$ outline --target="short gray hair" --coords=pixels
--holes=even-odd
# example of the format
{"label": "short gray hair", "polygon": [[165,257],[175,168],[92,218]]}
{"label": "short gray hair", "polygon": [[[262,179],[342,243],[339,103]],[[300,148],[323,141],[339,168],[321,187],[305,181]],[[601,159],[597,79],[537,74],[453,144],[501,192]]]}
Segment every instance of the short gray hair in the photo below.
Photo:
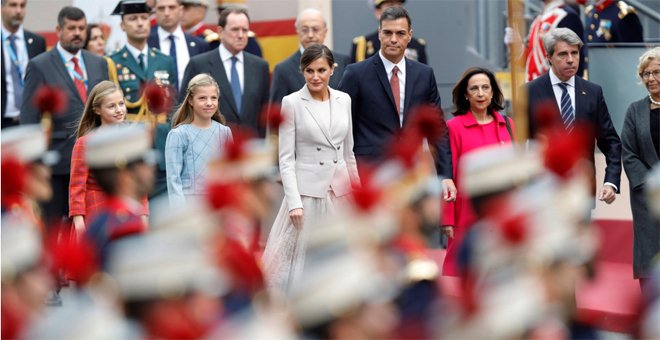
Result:
{"label": "short gray hair", "polygon": [[641,77],[642,72],[643,72],[653,60],[660,61],[660,47],[656,47],[646,51],[639,59],[639,63],[637,67],[637,74]]}
{"label": "short gray hair", "polygon": [[317,9],[313,8],[306,8],[300,12],[296,18],[295,23],[296,24],[294,24],[296,28],[299,28],[299,24],[301,17],[305,14],[311,14],[318,15],[321,19],[323,23],[324,27],[328,27],[325,19],[321,11]]}
{"label": "short gray hair", "polygon": [[552,56],[554,53],[555,46],[558,41],[561,41],[573,46],[577,45],[580,50],[584,44],[579,36],[575,32],[570,29],[566,28],[555,28],[548,32],[543,36],[543,44],[546,51],[548,55]]}

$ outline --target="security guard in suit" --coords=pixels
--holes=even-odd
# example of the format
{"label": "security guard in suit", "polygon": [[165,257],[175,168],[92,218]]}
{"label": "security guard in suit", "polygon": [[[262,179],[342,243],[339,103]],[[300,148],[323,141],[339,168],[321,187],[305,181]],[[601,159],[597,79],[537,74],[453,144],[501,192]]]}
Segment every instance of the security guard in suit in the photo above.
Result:
{"label": "security guard in suit", "polygon": [[[377,31],[365,36],[363,35],[354,38],[351,50],[351,60],[354,62],[359,62],[372,56],[380,50],[380,41],[378,37],[378,33]],[[424,39],[413,37],[406,49],[405,56],[412,60],[418,61],[427,65],[426,48],[426,43]],[[387,8],[395,6],[402,6],[405,0],[373,0],[374,12],[377,20],[379,20],[381,13]]]}
{"label": "security guard in suit", "polygon": [[121,27],[126,32],[128,43],[121,49],[113,53],[110,57],[116,65],[118,82],[124,93],[128,111],[127,120],[153,123],[156,129],[154,145],[160,155],[156,183],[150,197],[165,193],[167,189],[166,185],[164,151],[166,138],[170,128],[168,115],[161,112],[150,112],[142,90],[145,84],[152,81],[159,85],[166,86],[172,98],[177,98],[173,88],[168,86],[175,84],[177,76],[174,67],[174,63],[171,57],[162,53],[157,48],[148,48],[147,41],[150,32],[149,17],[150,9],[144,0],[124,0],[119,3],[112,14],[122,16]]}
{"label": "security guard in suit", "polygon": [[585,21],[585,34],[587,43],[618,43],[643,42],[643,29],[635,8],[622,1],[608,0],[600,0],[585,9],[586,18]]}

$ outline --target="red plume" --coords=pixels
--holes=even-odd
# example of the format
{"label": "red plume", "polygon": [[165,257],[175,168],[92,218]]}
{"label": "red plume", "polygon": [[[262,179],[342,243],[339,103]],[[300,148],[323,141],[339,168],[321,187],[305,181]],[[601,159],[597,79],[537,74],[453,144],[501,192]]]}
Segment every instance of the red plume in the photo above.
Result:
{"label": "red plume", "polygon": [[587,159],[590,152],[590,146],[594,139],[593,129],[589,126],[577,123],[574,127],[573,131],[569,134],[561,127],[548,132],[547,137],[549,141],[544,153],[544,163],[546,168],[563,178],[567,178],[577,162],[583,159]]}
{"label": "red plume", "polygon": [[61,226],[47,229],[53,230],[46,239],[45,249],[51,260],[51,271],[56,274],[62,272],[66,273],[68,277],[77,282],[84,284],[98,271],[98,260],[95,248],[87,238],[83,237],[78,238],[70,233],[69,228]]}
{"label": "red plume", "polygon": [[372,173],[375,171],[369,167],[360,173],[361,182],[361,186],[353,190],[353,198],[355,206],[361,211],[367,212],[377,205],[380,200],[382,195],[382,191],[373,181]]}
{"label": "red plume", "polygon": [[213,182],[208,185],[207,189],[207,193],[206,197],[208,202],[212,209],[217,210],[230,206],[236,203],[240,194],[242,189],[238,183],[225,183]]}
{"label": "red plume", "polygon": [[412,168],[417,160],[418,153],[422,144],[422,136],[413,130],[405,130],[401,133],[399,138],[394,139],[390,147],[390,153],[391,157],[398,159],[403,163],[406,168]]}
{"label": "red plume", "polygon": [[149,82],[151,83],[146,84],[143,91],[148,107],[149,111],[158,114],[167,112],[171,106],[172,102],[172,97],[168,90],[165,86],[160,86],[153,82]]}
{"label": "red plume", "polygon": [[254,134],[249,130],[237,128],[233,130],[233,136],[231,141],[225,143],[224,148],[224,158],[229,161],[235,161],[240,159],[245,156],[245,144],[254,138]]}
{"label": "red plume", "polygon": [[10,156],[2,157],[1,168],[2,177],[0,177],[1,181],[1,205],[6,208],[13,206],[15,204],[20,204],[22,193],[25,187],[26,181],[25,175],[27,170],[25,166],[16,157]]}
{"label": "red plume", "polygon": [[285,121],[285,117],[282,114],[280,105],[277,103],[271,103],[265,107],[262,111],[261,116],[261,125],[269,128],[271,132],[277,132],[281,124]]}
{"label": "red plume", "polygon": [[412,112],[412,118],[410,127],[418,134],[425,138],[432,144],[443,135],[445,127],[442,109],[432,105],[423,105],[416,108]]}
{"label": "red plume", "polygon": [[537,111],[535,114],[536,119],[539,132],[540,131],[544,131],[556,128],[563,128],[563,124],[561,120],[561,116],[556,103],[553,101],[546,101],[539,104]]}
{"label": "red plume", "polygon": [[511,206],[513,205],[510,198],[506,197],[502,199],[494,201],[485,207],[485,213],[488,218],[492,220],[497,229],[505,240],[511,244],[517,245],[523,243],[527,238],[529,230],[528,229],[529,222],[527,213],[521,212],[512,212]]}
{"label": "red plume", "polygon": [[39,112],[48,112],[52,114],[57,114],[67,110],[68,98],[65,92],[61,89],[57,87],[53,87],[46,85],[44,85],[38,88],[34,96],[33,103]]}

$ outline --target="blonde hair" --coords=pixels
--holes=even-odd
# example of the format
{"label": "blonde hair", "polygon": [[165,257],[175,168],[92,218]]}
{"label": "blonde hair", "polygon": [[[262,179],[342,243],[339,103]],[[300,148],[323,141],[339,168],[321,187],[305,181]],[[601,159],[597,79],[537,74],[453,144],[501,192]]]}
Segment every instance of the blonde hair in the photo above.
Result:
{"label": "blonde hair", "polygon": [[639,59],[639,63],[637,67],[637,75],[641,78],[644,71],[653,60],[655,60],[660,61],[660,47],[656,47],[646,51]]}
{"label": "blonde hair", "polygon": [[76,133],[76,137],[79,138],[85,135],[94,129],[100,126],[102,122],[100,115],[95,112],[95,110],[99,109],[106,97],[118,91],[123,94],[120,87],[116,84],[114,82],[105,80],[97,84],[90,92],[84,109],[80,119]]}
{"label": "blonde hair", "polygon": [[[194,116],[193,110],[190,101],[200,87],[214,86],[219,98],[220,94],[219,87],[216,81],[207,73],[203,73],[197,75],[191,79],[188,85],[185,98],[182,101],[179,107],[174,114],[174,117],[172,121],[172,128],[178,127],[179,125],[192,123]],[[220,112],[218,103],[218,110],[213,114],[212,119],[224,125],[226,125],[225,117]]]}

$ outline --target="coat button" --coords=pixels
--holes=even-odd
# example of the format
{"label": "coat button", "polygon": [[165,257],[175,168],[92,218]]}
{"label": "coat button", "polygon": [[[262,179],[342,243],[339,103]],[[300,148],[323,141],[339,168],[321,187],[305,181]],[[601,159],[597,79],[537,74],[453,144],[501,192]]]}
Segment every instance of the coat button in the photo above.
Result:
{"label": "coat button", "polygon": [[320,165],[324,165],[324,162],[320,161],[322,162],[319,162]]}
{"label": "coat button", "polygon": [[317,151],[321,151],[321,147],[317,147]]}
{"label": "coat button", "polygon": [[336,149],[339,150],[340,150],[341,146],[337,146]]}
{"label": "coat button", "polygon": [[337,163],[337,160],[333,160],[333,163]]}

